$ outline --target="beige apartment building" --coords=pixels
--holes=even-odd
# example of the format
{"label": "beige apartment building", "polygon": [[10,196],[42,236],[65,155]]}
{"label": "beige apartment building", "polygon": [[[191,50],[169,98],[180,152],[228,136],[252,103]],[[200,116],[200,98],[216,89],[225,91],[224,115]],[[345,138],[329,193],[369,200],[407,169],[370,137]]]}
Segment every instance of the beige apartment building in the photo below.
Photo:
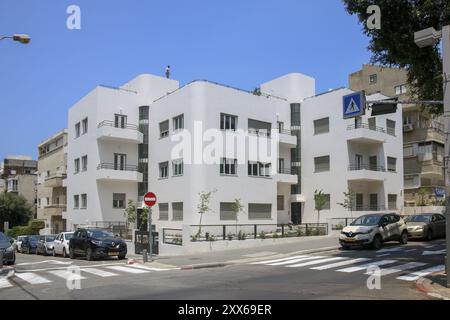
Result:
{"label": "beige apartment building", "polygon": [[66,152],[67,140],[67,130],[62,130],[44,141],[38,145],[38,172],[37,195],[37,215],[38,219],[45,220],[45,229],[40,232],[43,234],[56,234],[66,230],[66,223],[62,216],[66,209],[66,188],[65,183],[67,168]]}
{"label": "beige apartment building", "polygon": [[[404,157],[404,185],[405,213],[414,212],[411,207],[436,206],[442,205],[443,199],[436,197],[436,190],[445,187],[443,172],[444,148],[445,141],[444,128],[442,118],[431,115],[416,105],[403,105],[403,135]],[[378,92],[390,97],[397,97],[401,100],[415,100],[409,94],[407,83],[407,72],[403,69],[382,67],[373,65],[363,65],[363,69],[349,75],[349,88],[356,91],[365,90],[367,95]]]}
{"label": "beige apartment building", "polygon": [[34,215],[36,215],[36,181],[37,161],[31,159],[33,157],[20,155],[21,156],[6,156],[4,160],[0,165],[0,180],[3,180],[0,184],[0,191],[11,193],[23,196],[33,208]]}

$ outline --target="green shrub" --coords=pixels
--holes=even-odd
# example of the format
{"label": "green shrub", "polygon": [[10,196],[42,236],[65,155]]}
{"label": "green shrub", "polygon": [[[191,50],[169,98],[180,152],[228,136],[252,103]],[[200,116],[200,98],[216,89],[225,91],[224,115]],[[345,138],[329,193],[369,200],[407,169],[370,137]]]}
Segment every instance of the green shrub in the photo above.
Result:
{"label": "green shrub", "polygon": [[238,240],[246,240],[247,238],[247,237],[246,233],[245,233],[241,231],[239,231],[238,236]]}
{"label": "green shrub", "polygon": [[272,237],[272,238],[276,239],[280,238],[280,235],[278,233],[274,233]]}
{"label": "green shrub", "polygon": [[234,237],[235,236],[231,233],[230,232],[227,236],[228,241],[232,241]]}
{"label": "green shrub", "polygon": [[301,237],[304,236],[303,230],[299,227],[298,229],[297,227],[296,233],[297,237]]}
{"label": "green shrub", "polygon": [[262,231],[261,231],[259,235],[260,239],[266,239],[266,232]]}

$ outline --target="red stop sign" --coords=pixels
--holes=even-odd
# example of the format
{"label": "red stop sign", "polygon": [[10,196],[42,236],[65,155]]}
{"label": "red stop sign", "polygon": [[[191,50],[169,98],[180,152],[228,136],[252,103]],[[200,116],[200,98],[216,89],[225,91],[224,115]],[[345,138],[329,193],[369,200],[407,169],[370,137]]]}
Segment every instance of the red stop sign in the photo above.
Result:
{"label": "red stop sign", "polygon": [[145,194],[144,198],[144,202],[148,207],[152,207],[156,204],[157,200],[157,199],[156,195],[152,192],[149,192]]}

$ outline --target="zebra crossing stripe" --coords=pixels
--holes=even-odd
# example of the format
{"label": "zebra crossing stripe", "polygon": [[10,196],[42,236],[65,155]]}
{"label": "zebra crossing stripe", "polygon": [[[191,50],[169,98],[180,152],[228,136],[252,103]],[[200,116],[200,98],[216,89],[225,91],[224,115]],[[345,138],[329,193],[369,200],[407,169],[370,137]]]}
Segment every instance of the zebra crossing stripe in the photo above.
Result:
{"label": "zebra crossing stripe", "polygon": [[[409,263],[401,265],[394,267],[393,268],[381,269],[381,276],[384,276],[412,269],[420,267],[427,265],[427,263],[426,263],[413,262]],[[368,274],[370,273],[365,273]]]}
{"label": "zebra crossing stripe", "polygon": [[72,272],[68,270],[53,270],[55,271],[50,271],[48,272],[56,276],[70,281],[77,280],[82,280],[86,279],[86,278],[76,273]]}
{"label": "zebra crossing stripe", "polygon": [[338,270],[337,269],[338,272],[351,273],[367,269],[370,267],[375,266],[381,266],[395,263],[398,261],[396,260],[382,260],[380,261],[376,261],[358,266],[351,267]]}
{"label": "zebra crossing stripe", "polygon": [[349,265],[356,264],[362,262],[366,262],[371,260],[367,258],[357,258],[359,259],[354,259],[335,263],[322,266],[316,267],[311,268],[311,270],[326,270],[341,267]]}
{"label": "zebra crossing stripe", "polygon": [[84,272],[89,273],[97,276],[104,277],[110,277],[117,276],[117,274],[107,271],[102,270],[95,268],[86,268],[81,270]]}
{"label": "zebra crossing stripe", "polygon": [[0,289],[3,288],[13,287],[12,286],[12,284],[5,278],[0,278]]}
{"label": "zebra crossing stripe", "polygon": [[295,259],[293,259],[286,261],[274,263],[268,264],[265,265],[274,266],[279,266],[293,264],[299,262],[300,262],[325,258],[325,256],[317,256],[313,257],[307,257]]}
{"label": "zebra crossing stripe", "polygon": [[436,272],[440,272],[445,270],[445,265],[439,265],[426,269],[417,271],[407,275],[403,276],[397,277],[398,280],[411,281],[415,281],[422,277],[432,274]]}
{"label": "zebra crossing stripe", "polygon": [[340,260],[345,259],[341,257],[335,257],[333,258],[329,258],[312,261],[302,263],[293,265],[289,265],[286,267],[293,268],[304,267],[306,266],[315,265],[328,262]]}
{"label": "zebra crossing stripe", "polygon": [[128,273],[139,274],[151,272],[149,270],[145,270],[134,268],[127,267],[121,266],[110,266],[106,268],[113,270]]}
{"label": "zebra crossing stripe", "polygon": [[151,271],[161,272],[162,271],[167,271],[171,269],[166,269],[150,267],[142,265],[136,264],[128,265],[128,267],[130,267],[140,269]]}
{"label": "zebra crossing stripe", "polygon": [[299,258],[303,258],[308,256],[302,255],[298,255],[300,256],[294,256],[286,258],[271,260],[266,261],[262,261],[251,263],[251,264],[255,265],[262,264],[266,264],[280,262],[289,260]]}
{"label": "zebra crossing stripe", "polygon": [[33,273],[26,272],[24,273],[15,273],[15,276],[27,282],[32,285],[39,284],[51,283],[52,281]]}

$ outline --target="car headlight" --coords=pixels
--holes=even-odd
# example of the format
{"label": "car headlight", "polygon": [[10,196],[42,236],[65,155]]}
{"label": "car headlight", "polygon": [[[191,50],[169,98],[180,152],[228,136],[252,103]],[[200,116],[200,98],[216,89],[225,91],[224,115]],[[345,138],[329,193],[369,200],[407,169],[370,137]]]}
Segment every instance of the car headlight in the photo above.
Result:
{"label": "car headlight", "polygon": [[417,227],[416,226],[415,231],[423,231],[424,228],[422,227]]}
{"label": "car headlight", "polygon": [[91,241],[92,243],[96,245],[101,246],[103,245],[102,241],[92,240]]}

